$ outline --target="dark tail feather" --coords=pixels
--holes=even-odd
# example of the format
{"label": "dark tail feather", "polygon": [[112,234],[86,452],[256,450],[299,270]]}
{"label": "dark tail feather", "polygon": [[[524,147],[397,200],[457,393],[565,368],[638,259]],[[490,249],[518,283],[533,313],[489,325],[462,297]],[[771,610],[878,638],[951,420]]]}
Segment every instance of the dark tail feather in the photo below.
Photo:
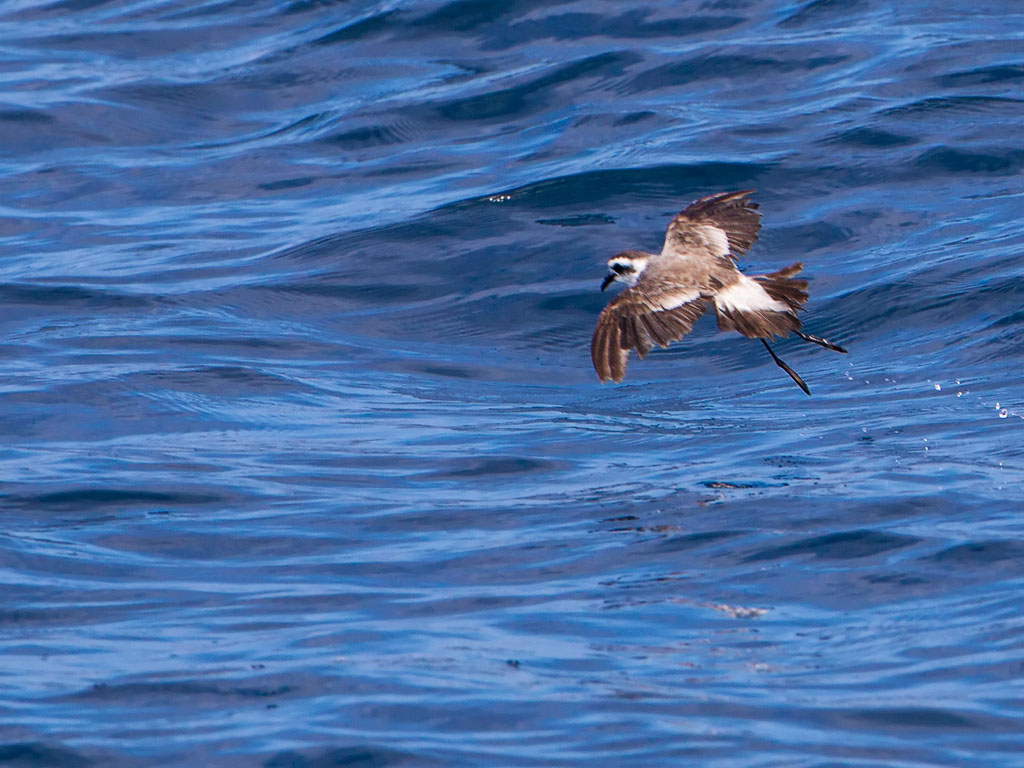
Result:
{"label": "dark tail feather", "polygon": [[[803,279],[792,277],[802,271],[802,263],[797,262],[779,271],[754,277],[764,288],[773,299],[784,303],[795,312],[803,309],[804,304],[808,298],[808,282]],[[791,329],[793,333],[804,340],[834,351],[842,353],[848,353],[845,348],[826,339],[802,332],[798,321],[796,328]]]}
{"label": "dark tail feather", "polygon": [[795,330],[794,333],[801,338],[806,341],[817,344],[828,349],[838,352],[846,354],[847,350],[843,347],[828,340],[820,337],[805,333],[799,330]]}
{"label": "dark tail feather", "polygon": [[804,304],[808,298],[808,283],[806,279],[792,277],[802,271],[802,262],[797,262],[781,270],[769,274],[752,276],[759,283],[772,298],[785,304],[794,312],[802,310]]}

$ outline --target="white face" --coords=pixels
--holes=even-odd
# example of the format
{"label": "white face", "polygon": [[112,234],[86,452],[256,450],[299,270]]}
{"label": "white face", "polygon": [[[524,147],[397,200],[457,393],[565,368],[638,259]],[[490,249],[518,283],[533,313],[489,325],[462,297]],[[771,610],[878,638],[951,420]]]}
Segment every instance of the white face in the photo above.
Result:
{"label": "white face", "polygon": [[619,282],[631,287],[635,285],[646,266],[648,261],[646,257],[628,257],[620,255],[611,258],[608,262],[609,273],[609,277],[613,277],[614,282]]}

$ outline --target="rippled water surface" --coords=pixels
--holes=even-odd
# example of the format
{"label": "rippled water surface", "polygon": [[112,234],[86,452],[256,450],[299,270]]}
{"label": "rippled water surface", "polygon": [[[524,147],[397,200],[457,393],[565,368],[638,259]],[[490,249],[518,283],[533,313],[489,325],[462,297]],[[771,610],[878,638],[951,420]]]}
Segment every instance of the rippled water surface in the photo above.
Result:
{"label": "rippled water surface", "polygon": [[[1024,414],[1023,147],[1024,9],[1016,3],[685,1],[6,0],[0,7],[1,341],[0,764],[14,766],[840,766],[1024,765]],[[719,332],[706,317],[683,342],[632,364],[625,384],[599,385],[588,352],[607,256],[631,246],[656,250],[670,216],[701,194],[756,188],[766,224],[744,267],[765,272],[802,259],[813,286],[805,328],[847,345],[846,357],[791,340],[778,347],[815,393],[806,398],[755,343]]]}

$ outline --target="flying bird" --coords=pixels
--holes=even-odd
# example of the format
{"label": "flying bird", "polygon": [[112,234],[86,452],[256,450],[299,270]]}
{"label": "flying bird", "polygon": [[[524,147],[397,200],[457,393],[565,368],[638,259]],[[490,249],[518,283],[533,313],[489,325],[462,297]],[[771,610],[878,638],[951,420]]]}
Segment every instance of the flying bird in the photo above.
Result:
{"label": "flying bird", "polygon": [[609,271],[601,286],[602,292],[615,281],[629,286],[600,313],[591,343],[593,366],[602,382],[623,380],[629,352],[634,349],[642,360],[655,344],[663,348],[687,335],[709,304],[713,302],[720,331],[734,330],[747,337],[760,340],[776,364],[785,371],[808,396],[811,392],[801,377],[779,358],[768,342],[775,337],[785,337],[792,333],[804,340],[841,353],[848,351],[836,343],[803,332],[799,314],[808,298],[808,281],[795,277],[804,266],[798,262],[776,272],[747,276],[736,265],[756,240],[761,226],[758,204],[748,200],[753,190],[713,194],[695,201],[675,217],[668,226],[662,251],[657,255],[629,249],[608,259]]}

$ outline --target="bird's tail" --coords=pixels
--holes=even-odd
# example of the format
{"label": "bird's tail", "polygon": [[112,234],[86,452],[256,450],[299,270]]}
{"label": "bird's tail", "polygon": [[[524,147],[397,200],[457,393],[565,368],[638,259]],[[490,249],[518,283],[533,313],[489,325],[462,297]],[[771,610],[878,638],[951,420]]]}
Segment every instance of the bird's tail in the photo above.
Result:
{"label": "bird's tail", "polygon": [[[798,262],[776,272],[753,277],[759,282],[773,299],[784,303],[795,312],[802,309],[808,297],[808,282],[803,279],[792,277],[802,271],[802,263]],[[798,321],[794,328],[789,329],[796,335],[804,340],[841,353],[848,352],[845,348],[826,339],[800,331],[801,325]]]}
{"label": "bird's tail", "polygon": [[764,289],[772,299],[784,303],[794,312],[801,311],[808,298],[808,280],[792,277],[801,272],[803,266],[801,262],[797,262],[781,270],[768,274],[752,276]]}
{"label": "bird's tail", "polygon": [[785,337],[801,328],[801,321],[798,315],[808,297],[806,280],[792,277],[803,269],[800,262],[773,273],[749,276],[741,275],[736,283],[718,293],[715,298],[719,329],[725,331],[734,330],[750,338],[772,338],[776,336]]}

